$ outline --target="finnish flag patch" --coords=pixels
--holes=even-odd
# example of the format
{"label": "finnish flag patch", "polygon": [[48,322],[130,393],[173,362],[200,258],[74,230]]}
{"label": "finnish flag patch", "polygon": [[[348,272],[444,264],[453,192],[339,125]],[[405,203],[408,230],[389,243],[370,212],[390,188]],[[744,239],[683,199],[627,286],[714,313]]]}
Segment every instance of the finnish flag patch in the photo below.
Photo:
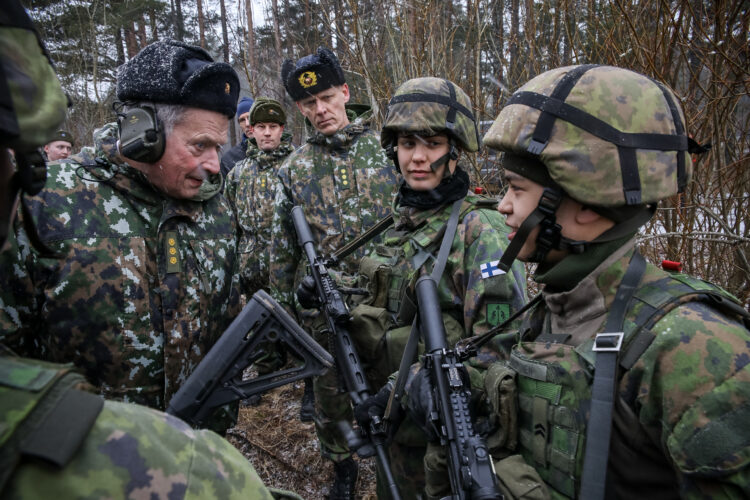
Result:
{"label": "finnish flag patch", "polygon": [[501,270],[498,266],[500,261],[498,260],[480,264],[480,268],[482,279],[488,278],[500,275],[505,274],[505,271]]}

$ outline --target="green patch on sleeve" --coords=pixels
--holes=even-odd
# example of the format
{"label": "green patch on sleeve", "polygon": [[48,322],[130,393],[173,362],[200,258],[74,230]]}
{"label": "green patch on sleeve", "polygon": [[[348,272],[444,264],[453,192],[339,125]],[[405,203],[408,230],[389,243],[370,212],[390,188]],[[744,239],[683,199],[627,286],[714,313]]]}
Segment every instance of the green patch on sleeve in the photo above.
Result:
{"label": "green patch on sleeve", "polygon": [[498,325],[509,318],[510,314],[510,303],[504,303],[488,302],[487,305],[487,312],[486,310],[487,322],[493,327]]}

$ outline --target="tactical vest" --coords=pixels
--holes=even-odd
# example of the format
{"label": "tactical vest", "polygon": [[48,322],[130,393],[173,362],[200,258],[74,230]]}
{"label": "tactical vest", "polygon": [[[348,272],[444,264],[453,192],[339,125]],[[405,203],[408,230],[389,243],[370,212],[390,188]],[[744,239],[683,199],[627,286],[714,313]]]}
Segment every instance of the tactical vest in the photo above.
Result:
{"label": "tactical vest", "polygon": [[75,389],[85,384],[84,377],[72,371],[72,365],[58,365],[0,355],[0,492],[11,477],[16,467],[25,460],[41,460],[61,469],[70,461],[88,434],[103,406],[103,399],[93,394]]}
{"label": "tactical vest", "polygon": [[[517,373],[519,416],[519,448],[526,462],[533,465],[548,486],[552,499],[578,498],[582,472],[588,410],[590,405],[595,360],[592,338],[577,347],[556,342],[555,336],[544,323],[544,307],[537,307],[526,319],[521,330],[523,339],[511,352],[510,365]],[[706,302],[732,317],[738,317],[750,326],[750,316],[729,293],[709,283],[681,274],[672,274],[637,290],[625,317],[623,347],[618,358],[620,377],[635,364],[654,338],[651,328],[671,310],[684,303],[693,301]],[[632,475],[650,486],[646,495],[634,494],[638,484],[628,483],[628,496],[666,499],[677,496],[678,488],[672,467],[663,455],[643,434],[634,408],[636,395],[619,393],[616,398],[609,463],[617,470],[632,471]],[[607,497],[614,497],[627,478],[608,477]]]}
{"label": "tactical vest", "polygon": [[[409,232],[392,229],[383,237],[383,243],[376,246],[374,252],[361,260],[358,275],[358,285],[368,291],[368,295],[352,309],[353,331],[357,332],[355,339],[361,357],[368,361],[368,377],[375,388],[383,385],[389,375],[397,370],[409,335],[412,320],[417,310],[413,294],[413,286],[418,276],[432,269],[445,232],[446,217],[434,217],[417,229]],[[464,335],[463,318],[445,311],[443,315],[448,344],[452,345]],[[497,203],[493,200],[471,195],[465,198],[459,212],[459,224],[467,214],[476,209],[492,207]],[[419,353],[423,352],[423,344],[420,340]],[[446,210],[450,210],[450,205],[446,205]]]}

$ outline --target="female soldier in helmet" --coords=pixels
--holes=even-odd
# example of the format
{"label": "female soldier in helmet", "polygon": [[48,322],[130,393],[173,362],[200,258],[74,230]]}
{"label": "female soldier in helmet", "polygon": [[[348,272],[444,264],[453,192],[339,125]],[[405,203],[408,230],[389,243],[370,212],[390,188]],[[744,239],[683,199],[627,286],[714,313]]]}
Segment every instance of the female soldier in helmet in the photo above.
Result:
{"label": "female soldier in helmet", "polygon": [[[403,178],[392,209],[394,224],[372,254],[362,260],[358,280],[370,293],[353,311],[355,340],[373,388],[381,387],[398,368],[416,311],[413,287],[418,277],[424,274],[435,275],[448,344],[452,345],[459,339],[487,331],[507,318],[525,302],[525,275],[522,265],[516,264],[506,273],[496,267],[508,244],[508,230],[496,208],[496,201],[469,193],[469,178],[461,162],[463,155],[478,151],[479,140],[470,100],[462,90],[449,80],[428,77],[409,80],[399,87],[390,103],[380,141]],[[424,496],[425,470],[423,463],[427,442],[424,432],[408,418],[399,428],[390,447],[393,473],[403,498]],[[379,497],[386,497],[379,480]],[[358,408],[358,419],[364,410]]]}

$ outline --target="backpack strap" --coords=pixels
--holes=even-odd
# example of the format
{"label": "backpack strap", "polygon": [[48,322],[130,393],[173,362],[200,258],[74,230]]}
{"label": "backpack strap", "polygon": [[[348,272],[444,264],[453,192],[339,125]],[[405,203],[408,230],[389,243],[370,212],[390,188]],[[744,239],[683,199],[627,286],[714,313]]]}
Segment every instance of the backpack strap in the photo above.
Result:
{"label": "backpack strap", "polygon": [[627,372],[633,366],[655,338],[651,328],[667,314],[680,305],[689,302],[702,302],[742,321],[745,327],[750,329],[750,312],[744,309],[732,295],[720,288],[710,283],[682,274],[672,274],[640,290],[635,294],[635,299],[642,304],[639,312],[634,321],[632,332],[620,359],[620,367]]}
{"label": "backpack strap", "polygon": [[[18,410],[23,416],[15,422],[8,421],[9,415],[15,408],[4,411],[2,417],[8,433],[4,433],[0,450],[0,491],[4,487],[17,466],[25,459],[38,459],[60,468],[68,464],[85,439],[103,407],[104,400],[98,396],[74,388],[85,382],[84,378],[71,370],[70,366],[52,365],[3,356],[0,360],[0,388],[6,401],[24,406]],[[18,377],[21,372],[27,377]]]}

